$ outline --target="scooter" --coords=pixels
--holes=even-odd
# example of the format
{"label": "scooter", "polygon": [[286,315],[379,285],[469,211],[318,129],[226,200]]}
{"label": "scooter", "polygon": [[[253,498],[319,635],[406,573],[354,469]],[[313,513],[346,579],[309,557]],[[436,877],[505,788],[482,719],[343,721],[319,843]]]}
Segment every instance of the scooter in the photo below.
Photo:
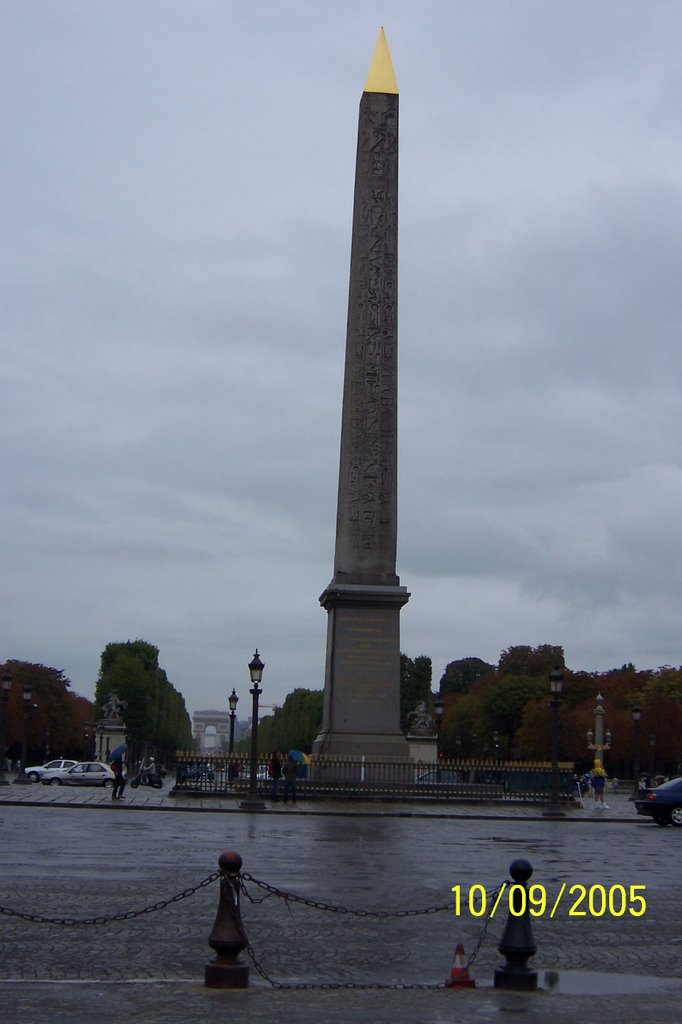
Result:
{"label": "scooter", "polygon": [[163,779],[161,774],[154,763],[145,767],[141,767],[137,774],[130,780],[130,784],[131,788],[135,789],[139,786],[149,786],[153,788],[161,789],[163,785]]}

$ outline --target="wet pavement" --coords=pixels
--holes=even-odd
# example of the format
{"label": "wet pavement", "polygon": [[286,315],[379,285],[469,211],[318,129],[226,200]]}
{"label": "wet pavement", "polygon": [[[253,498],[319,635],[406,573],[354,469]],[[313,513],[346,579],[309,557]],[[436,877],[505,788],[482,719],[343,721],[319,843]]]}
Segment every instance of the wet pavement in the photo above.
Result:
{"label": "wet pavement", "polygon": [[[577,810],[559,822],[542,818],[538,806],[314,801],[272,806],[263,814],[242,813],[235,798],[177,798],[164,791],[126,790],[127,801],[113,804],[108,793],[39,786],[4,786],[0,795],[0,1002],[4,1022],[86,1024],[131,1021],[195,1022],[232,1017],[240,1022],[359,1021],[386,1022],[496,1021],[509,1012],[533,1022],[562,1022],[616,1015],[620,1024],[651,1024],[675,1019],[682,992],[682,896],[678,885],[681,830],[659,828],[636,816],[626,794],[608,795],[609,811]],[[484,933],[479,903],[469,904],[469,889],[478,884],[490,893],[506,879],[510,862],[520,856],[532,861],[538,902],[533,923],[541,992],[502,993],[492,988],[493,971],[502,960],[497,948],[507,915],[504,902]],[[218,883],[199,884],[210,877],[224,848],[240,851],[245,873],[301,899],[288,901],[248,880],[241,913],[261,973],[252,965],[250,989],[236,993],[204,988],[203,967],[213,954],[206,941],[217,909]],[[453,991],[438,987],[449,974],[457,942],[470,957],[481,942],[470,969],[479,988]],[[453,886],[460,885],[461,911],[439,909],[451,902]],[[36,919],[100,919],[99,923],[40,923]],[[642,907],[631,897],[644,893],[646,913],[633,917]],[[283,990],[270,983],[313,987]]]}

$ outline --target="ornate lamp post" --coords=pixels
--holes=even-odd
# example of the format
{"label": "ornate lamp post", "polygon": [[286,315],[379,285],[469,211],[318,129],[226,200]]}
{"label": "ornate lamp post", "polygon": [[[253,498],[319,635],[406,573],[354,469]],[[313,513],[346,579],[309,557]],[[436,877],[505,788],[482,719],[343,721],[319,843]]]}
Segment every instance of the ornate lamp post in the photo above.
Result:
{"label": "ornate lamp post", "polygon": [[23,698],[24,702],[22,726],[22,734],[20,759],[21,767],[15,779],[15,784],[29,784],[25,772],[27,753],[27,725],[31,707],[32,695],[32,688],[30,684],[26,683],[23,688]]}
{"label": "ornate lamp post", "polygon": [[12,684],[13,678],[10,672],[6,670],[1,677],[2,689],[3,712],[0,727],[0,785],[9,785],[9,781],[6,777],[5,772],[5,765],[6,743],[8,719],[8,710],[9,694]]}
{"label": "ornate lamp post", "polygon": [[232,755],[234,748],[234,736],[236,713],[237,706],[239,698],[233,686],[233,690],[228,699],[230,714],[229,748],[229,754]]}
{"label": "ornate lamp post", "polygon": [[440,762],[442,756],[441,741],[441,733],[444,710],[444,704],[440,694],[434,699],[434,711],[437,734],[437,745],[436,747],[437,761]]}
{"label": "ornate lamp post", "polygon": [[594,734],[588,730],[587,737],[588,741],[587,746],[589,750],[594,751],[594,760],[600,760],[602,767],[605,767],[604,762],[604,752],[610,750],[611,738],[611,733],[608,729],[604,738],[604,697],[599,693],[596,698],[596,706],[594,710],[595,718],[595,729]]}
{"label": "ornate lamp post", "polygon": [[551,757],[552,761],[551,780],[551,798],[550,807],[544,812],[542,816],[561,817],[565,816],[559,804],[558,795],[558,715],[562,697],[563,681],[563,673],[559,667],[555,667],[549,675],[550,690],[551,726]]}
{"label": "ornate lamp post", "polygon": [[259,700],[262,690],[259,685],[262,679],[264,666],[256,649],[254,656],[248,667],[253,688],[249,691],[252,696],[252,712],[250,766],[249,789],[247,799],[239,803],[242,809],[253,811],[265,810],[265,803],[258,798],[257,783],[258,753],[258,712]]}
{"label": "ornate lamp post", "polygon": [[633,797],[636,798],[639,792],[640,766],[640,741],[641,719],[641,706],[637,704],[632,707],[632,716],[634,724],[634,732],[635,736],[634,741],[633,772],[634,779],[633,788]]}

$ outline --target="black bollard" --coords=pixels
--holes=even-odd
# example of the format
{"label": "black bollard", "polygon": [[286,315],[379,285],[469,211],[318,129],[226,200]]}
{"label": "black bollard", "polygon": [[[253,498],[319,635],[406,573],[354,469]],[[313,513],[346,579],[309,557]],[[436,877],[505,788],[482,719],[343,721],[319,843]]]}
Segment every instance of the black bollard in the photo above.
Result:
{"label": "black bollard", "polygon": [[514,881],[522,890],[514,887],[510,892],[509,915],[497,950],[506,957],[507,963],[497,968],[494,975],[494,988],[526,991],[533,991],[537,989],[537,972],[529,967],[527,961],[537,950],[533,934],[527,898],[526,884],[533,872],[532,864],[524,859],[516,859],[510,866],[510,873]]}
{"label": "black bollard", "polygon": [[238,878],[242,863],[242,857],[235,851],[226,851],[221,854],[218,862],[221,873],[219,905],[214,925],[207,942],[216,951],[216,957],[205,965],[205,986],[219,988],[247,988],[249,983],[249,966],[238,957],[247,944],[247,939],[241,919],[239,904],[239,883]]}

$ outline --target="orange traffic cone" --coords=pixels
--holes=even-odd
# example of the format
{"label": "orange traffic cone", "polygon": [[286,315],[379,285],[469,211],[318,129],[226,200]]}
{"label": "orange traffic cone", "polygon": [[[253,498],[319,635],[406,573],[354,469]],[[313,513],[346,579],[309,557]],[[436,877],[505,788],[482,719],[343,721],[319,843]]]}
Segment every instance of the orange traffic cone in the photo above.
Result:
{"label": "orange traffic cone", "polygon": [[464,948],[462,944],[458,943],[455,950],[454,963],[451,969],[450,977],[446,982],[447,987],[456,988],[461,988],[476,987],[475,981],[470,977],[468,968],[465,961]]}

